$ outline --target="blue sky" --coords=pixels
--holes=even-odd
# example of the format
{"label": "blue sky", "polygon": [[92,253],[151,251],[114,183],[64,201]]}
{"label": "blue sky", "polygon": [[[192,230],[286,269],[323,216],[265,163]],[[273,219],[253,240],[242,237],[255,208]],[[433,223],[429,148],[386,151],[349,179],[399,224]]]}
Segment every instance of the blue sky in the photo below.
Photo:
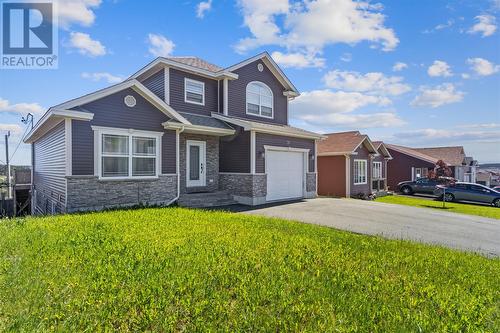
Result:
{"label": "blue sky", "polygon": [[[128,76],[159,55],[194,55],[224,67],[266,50],[271,54],[302,93],[290,106],[291,124],[315,131],[331,132],[357,129],[370,135],[372,139],[413,146],[463,145],[467,153],[482,162],[500,162],[500,38],[499,25],[500,1],[386,1],[354,2],[350,0],[287,1],[243,0],[235,2],[222,0],[186,1],[74,0],[70,2],[60,0],[59,5],[59,68],[55,70],[0,70],[0,131],[12,130],[11,153],[25,130],[20,116],[31,111],[39,118],[48,107],[110,85]],[[13,163],[29,164],[29,146],[21,144],[13,159]],[[0,162],[5,160],[3,138],[0,147]]]}

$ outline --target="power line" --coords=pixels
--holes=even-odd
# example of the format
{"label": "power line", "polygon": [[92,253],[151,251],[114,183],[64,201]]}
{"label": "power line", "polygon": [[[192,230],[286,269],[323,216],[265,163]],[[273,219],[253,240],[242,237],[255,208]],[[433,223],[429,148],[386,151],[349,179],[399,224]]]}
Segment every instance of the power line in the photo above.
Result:
{"label": "power line", "polygon": [[29,128],[27,125],[23,134],[20,138],[20,139],[15,149],[14,150],[13,154],[11,155],[9,159],[12,160],[19,147],[22,142],[24,137],[27,132],[27,131]]}

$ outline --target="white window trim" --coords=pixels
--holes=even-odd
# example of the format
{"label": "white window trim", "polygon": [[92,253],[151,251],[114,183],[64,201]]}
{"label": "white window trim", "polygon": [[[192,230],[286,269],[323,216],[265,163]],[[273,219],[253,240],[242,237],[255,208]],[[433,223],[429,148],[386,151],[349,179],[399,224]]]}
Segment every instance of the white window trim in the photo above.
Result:
{"label": "white window trim", "polygon": [[[272,119],[274,119],[274,95],[272,89],[266,84],[260,81],[252,81],[247,84],[245,92],[245,106],[246,114],[248,115],[265,118]],[[261,110],[260,95],[259,93],[259,114],[255,114],[250,112],[248,112],[248,100],[247,96],[248,92],[248,86],[253,83],[261,84],[268,88],[271,93],[272,104],[271,111],[271,116],[266,116],[261,114]]]}
{"label": "white window trim", "polygon": [[[375,161],[373,162],[372,171],[372,178],[375,179],[381,179],[383,178],[382,167],[382,162],[380,161]],[[373,172],[377,170],[379,170],[379,174],[377,175],[373,174],[375,173]],[[375,167],[375,165],[378,165],[378,167]]]}
{"label": "white window trim", "polygon": [[[185,78],[184,87],[184,101],[187,103],[199,105],[205,106],[205,83],[201,81],[193,80],[194,79]],[[187,98],[187,83],[190,82],[194,84],[201,84],[203,89],[202,98],[202,103],[195,102],[193,101],[189,101]]]}
{"label": "white window trim", "polygon": [[[363,182],[356,182],[356,180],[354,177],[354,185],[363,185],[368,183],[368,165],[367,160],[359,159],[354,159],[353,162],[353,169],[357,168],[356,167],[356,163],[359,162],[364,163],[365,165],[365,170],[364,175],[365,181]],[[355,177],[356,176],[356,172],[353,172],[353,176]],[[359,176],[359,169],[357,173]],[[353,171],[355,171],[354,169]]]}
{"label": "white window trim", "polygon": [[[130,179],[134,180],[149,179],[157,179],[161,172],[161,147],[163,132],[148,131],[129,129],[114,128],[97,126],[91,126],[94,133],[94,173],[98,178],[100,180],[125,180]],[[128,155],[129,171],[129,176],[109,177],[102,177],[102,135],[116,135],[127,136],[129,141],[129,151]],[[156,139],[155,170],[155,176],[132,176],[133,147],[132,142],[132,138],[135,137],[144,137]]]}

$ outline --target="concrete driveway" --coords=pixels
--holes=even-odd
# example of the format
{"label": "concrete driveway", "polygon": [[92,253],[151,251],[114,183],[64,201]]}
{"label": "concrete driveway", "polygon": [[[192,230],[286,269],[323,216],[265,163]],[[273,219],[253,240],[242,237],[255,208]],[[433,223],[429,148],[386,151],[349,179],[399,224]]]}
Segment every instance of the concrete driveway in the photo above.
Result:
{"label": "concrete driveway", "polygon": [[298,202],[255,208],[244,211],[242,213],[276,217],[332,227],[357,233],[372,235],[378,235],[386,238],[411,240],[425,243],[436,244],[458,249],[477,252],[490,256],[500,256],[500,220],[479,217],[447,212],[438,210],[360,200],[323,198],[317,198]]}

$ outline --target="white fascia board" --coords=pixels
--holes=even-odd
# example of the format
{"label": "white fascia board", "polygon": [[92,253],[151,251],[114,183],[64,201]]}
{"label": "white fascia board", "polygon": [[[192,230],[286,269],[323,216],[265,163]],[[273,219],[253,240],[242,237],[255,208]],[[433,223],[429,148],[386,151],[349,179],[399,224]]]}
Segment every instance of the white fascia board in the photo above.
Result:
{"label": "white fascia board", "polygon": [[167,121],[161,124],[165,129],[176,130],[181,130],[186,132],[190,132],[203,134],[214,135],[218,135],[222,136],[235,134],[235,129],[222,129],[206,126],[195,125],[189,124],[183,124],[175,123]]}
{"label": "white fascia board", "polygon": [[225,69],[227,71],[231,72],[249,64],[257,60],[261,59],[265,59],[268,66],[272,72],[281,83],[289,88],[291,92],[295,93],[294,97],[301,95],[297,89],[291,82],[281,69],[267,52],[262,53],[257,55]]}
{"label": "white fascia board", "polygon": [[55,109],[70,109],[105,97],[126,89],[131,88],[168,116],[177,120],[183,123],[189,124],[189,122],[172,108],[138,81],[134,79],[130,79],[112,86],[97,91],[83,96],[58,105],[53,107]]}
{"label": "white fascia board", "polygon": [[183,117],[170,106],[139,82],[134,79],[135,83],[132,87],[132,89],[148,100],[151,103],[163,112],[168,116],[184,124],[191,124],[188,120]]}
{"label": "white fascia board", "polygon": [[359,153],[355,152],[333,152],[329,153],[318,153],[317,155],[318,157],[325,156],[344,156],[348,155],[348,156],[352,155],[356,155]]}
{"label": "white fascia board", "polygon": [[304,133],[290,129],[276,127],[270,128],[266,125],[259,126],[258,124],[249,121],[227,117],[216,113],[212,113],[212,117],[235,125],[241,127],[246,131],[254,131],[260,133],[272,134],[277,135],[318,140],[318,139],[322,139],[326,136],[320,134],[312,133]]}
{"label": "white fascia board", "polygon": [[[66,118],[78,120],[89,121],[93,119],[94,115],[93,113],[80,111],[68,110],[55,109],[51,108],[42,117],[24,138],[23,140],[25,143],[29,143],[33,142],[37,134],[43,134],[59,123],[61,120]],[[42,130],[44,126],[50,123],[52,121],[52,125],[47,128],[43,131]]]}

